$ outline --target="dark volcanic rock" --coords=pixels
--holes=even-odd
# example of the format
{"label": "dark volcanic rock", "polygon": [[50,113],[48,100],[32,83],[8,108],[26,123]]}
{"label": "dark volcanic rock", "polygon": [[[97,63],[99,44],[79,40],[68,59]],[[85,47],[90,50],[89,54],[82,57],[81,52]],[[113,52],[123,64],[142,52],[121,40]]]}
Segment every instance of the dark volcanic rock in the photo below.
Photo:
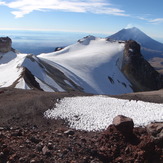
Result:
{"label": "dark volcanic rock", "polygon": [[32,88],[39,89],[37,90],[42,90],[39,84],[36,80],[33,74],[25,67],[23,68],[24,72],[23,70],[22,75],[23,76],[26,83]]}
{"label": "dark volcanic rock", "polygon": [[63,49],[63,47],[56,47],[54,51],[57,52],[55,51],[59,51]]}
{"label": "dark volcanic rock", "polygon": [[11,47],[12,41],[9,37],[0,37],[0,52],[5,53],[11,51]]}
{"label": "dark volcanic rock", "polygon": [[132,40],[128,40],[130,41],[126,41],[125,45],[124,54],[123,56],[121,70],[131,83],[132,83],[134,91],[144,91],[157,90],[163,88],[163,76],[156,71],[143,57],[140,51],[140,45],[136,42]]}
{"label": "dark volcanic rock", "polygon": [[125,135],[127,135],[132,134],[133,130],[134,124],[132,119],[124,116],[123,115],[120,115],[116,116],[113,120],[113,125],[115,125],[115,127]]}

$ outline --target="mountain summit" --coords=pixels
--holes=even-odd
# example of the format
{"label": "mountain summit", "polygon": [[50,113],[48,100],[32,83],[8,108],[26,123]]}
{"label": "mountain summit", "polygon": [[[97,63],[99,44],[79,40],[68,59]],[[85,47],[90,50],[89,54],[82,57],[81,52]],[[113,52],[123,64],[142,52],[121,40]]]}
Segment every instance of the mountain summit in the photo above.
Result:
{"label": "mountain summit", "polygon": [[151,38],[139,29],[135,27],[131,28],[125,29],[123,29],[116,33],[108,37],[109,38],[115,40],[123,40],[125,41],[130,40],[134,40],[140,44],[143,48],[145,48],[157,51],[162,51],[163,53],[163,44]]}

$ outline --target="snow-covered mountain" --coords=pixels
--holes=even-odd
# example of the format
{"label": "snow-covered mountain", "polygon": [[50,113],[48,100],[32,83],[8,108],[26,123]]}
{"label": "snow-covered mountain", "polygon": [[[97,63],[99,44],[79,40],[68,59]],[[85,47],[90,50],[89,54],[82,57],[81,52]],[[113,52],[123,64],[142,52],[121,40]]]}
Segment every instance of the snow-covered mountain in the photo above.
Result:
{"label": "snow-covered mountain", "polygon": [[[37,89],[51,92],[56,91],[54,92],[75,91],[81,91],[89,93],[98,94],[109,94],[111,95],[128,93],[132,92],[136,85],[132,85],[140,81],[133,82],[129,81],[131,79],[128,74],[131,73],[124,68],[124,64],[126,60],[124,53],[128,54],[127,57],[130,56],[135,55],[135,47],[129,46],[126,51],[126,43],[117,41],[110,41],[106,38],[97,38],[93,36],[87,36],[76,43],[58,51],[50,53],[42,54],[36,56],[29,54],[24,54],[16,53],[12,51],[5,53],[0,53],[0,87],[12,87],[26,89]],[[129,67],[134,68],[129,64],[125,64],[125,66]],[[138,71],[140,74],[144,68]],[[139,75],[137,79],[140,80]],[[150,77],[149,74],[145,76]],[[158,75],[156,73],[156,78]]]}
{"label": "snow-covered mountain", "polygon": [[13,52],[4,53],[3,55],[1,52],[0,67],[0,87],[6,87],[11,86],[16,88],[20,88],[27,89],[34,88],[41,89],[45,91],[68,91],[75,90],[98,94],[117,94],[133,92],[131,84],[125,77],[118,67],[117,62],[118,58],[122,56],[124,48],[124,43],[112,42],[92,36],[88,36],[80,40],[75,44],[67,47],[59,51],[46,54],[42,54],[37,56],[38,57],[28,54],[17,54]]}
{"label": "snow-covered mountain", "polygon": [[113,40],[125,40],[123,41],[130,40],[134,40],[140,44],[141,45],[141,49],[144,56],[147,60],[156,57],[162,57],[163,59],[163,44],[151,38],[143,32],[137,28],[136,27],[132,27],[134,28],[123,29],[116,33],[108,37],[109,38]]}
{"label": "snow-covered mountain", "polygon": [[117,59],[123,55],[124,45],[117,42],[111,42],[104,39],[97,38],[93,36],[89,36],[80,40],[75,44],[67,47],[60,51],[53,53],[46,54],[42,54],[38,56],[41,60],[49,64],[54,67],[58,68],[61,71],[70,79],[75,83],[81,87],[86,92],[94,93],[99,94],[119,94],[123,93],[132,92],[131,86],[130,82],[126,79],[120,70],[117,65]]}

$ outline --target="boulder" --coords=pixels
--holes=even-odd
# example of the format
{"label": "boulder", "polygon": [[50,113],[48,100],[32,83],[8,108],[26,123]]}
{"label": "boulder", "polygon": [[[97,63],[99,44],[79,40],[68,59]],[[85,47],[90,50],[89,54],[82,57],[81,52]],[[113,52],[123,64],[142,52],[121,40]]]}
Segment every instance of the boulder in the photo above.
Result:
{"label": "boulder", "polygon": [[131,118],[121,115],[116,116],[113,120],[113,124],[117,129],[118,130],[123,134],[127,136],[133,133],[134,122],[133,121]]}
{"label": "boulder", "polygon": [[146,129],[148,133],[149,134],[154,138],[155,142],[160,144],[160,142],[163,147],[163,123],[159,122],[155,122],[157,123],[152,123],[146,126]]}
{"label": "boulder", "polygon": [[12,40],[8,37],[0,37],[0,52],[5,53],[9,52],[10,50],[11,52],[12,46],[11,48],[12,42]]}

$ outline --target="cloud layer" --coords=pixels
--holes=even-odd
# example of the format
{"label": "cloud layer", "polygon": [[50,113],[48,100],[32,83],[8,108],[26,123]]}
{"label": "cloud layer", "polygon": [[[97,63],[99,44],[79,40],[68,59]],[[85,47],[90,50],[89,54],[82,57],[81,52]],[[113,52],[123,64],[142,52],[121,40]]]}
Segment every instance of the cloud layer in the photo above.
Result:
{"label": "cloud layer", "polygon": [[4,1],[0,1],[0,5],[4,5],[10,8],[16,10],[11,12],[17,18],[23,17],[25,15],[30,13],[34,11],[47,11],[54,10],[72,12],[84,13],[88,12],[96,14],[105,14],[121,16],[129,16],[124,12],[126,11],[116,8],[115,8],[109,3],[104,0],[61,0],[19,0],[15,0],[11,2]]}

